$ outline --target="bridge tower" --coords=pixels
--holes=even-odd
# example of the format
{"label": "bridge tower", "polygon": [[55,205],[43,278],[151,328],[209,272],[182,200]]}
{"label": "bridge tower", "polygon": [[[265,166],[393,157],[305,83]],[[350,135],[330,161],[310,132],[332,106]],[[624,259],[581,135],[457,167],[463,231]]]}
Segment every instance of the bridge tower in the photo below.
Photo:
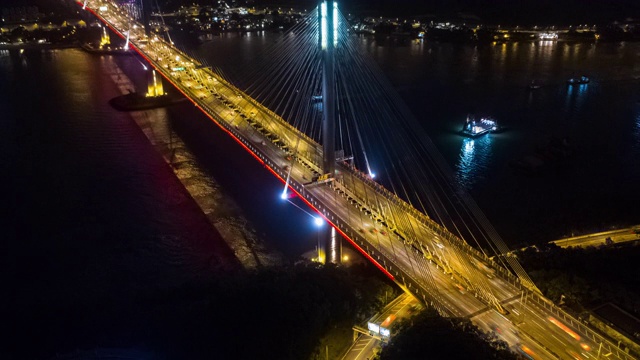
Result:
{"label": "bridge tower", "polygon": [[338,12],[337,2],[332,2],[322,1],[319,7],[319,14],[320,48],[322,55],[322,106],[323,112],[322,131],[323,153],[323,172],[333,178],[335,171],[335,115],[336,108],[335,104],[336,100],[335,69],[335,47],[337,46]]}
{"label": "bridge tower", "polygon": [[[335,50],[338,39],[338,6],[336,1],[322,1],[318,7],[319,35],[319,43],[322,59],[322,112],[323,116],[322,125],[323,162],[322,171],[332,179],[335,174],[336,153],[335,148],[336,98],[335,69]],[[333,227],[326,226],[318,241],[318,258],[322,262],[340,262],[342,258],[342,240]]]}

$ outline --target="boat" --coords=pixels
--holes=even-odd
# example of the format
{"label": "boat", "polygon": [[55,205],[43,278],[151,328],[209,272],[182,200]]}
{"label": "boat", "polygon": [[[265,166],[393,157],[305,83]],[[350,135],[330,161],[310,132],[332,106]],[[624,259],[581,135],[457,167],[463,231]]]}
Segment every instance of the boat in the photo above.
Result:
{"label": "boat", "polygon": [[323,100],[323,99],[322,95],[314,95],[311,98],[313,103],[314,102],[322,102]]}
{"label": "boat", "polygon": [[122,46],[116,46],[106,45],[96,46],[90,43],[86,43],[81,46],[83,50],[87,52],[92,54],[103,55],[127,55],[132,54],[131,49],[126,48]]}
{"label": "boat", "polygon": [[473,116],[468,116],[461,132],[464,136],[475,137],[491,132],[495,132],[500,129],[496,120],[492,118],[488,117],[481,117],[477,119]]}
{"label": "boat", "polygon": [[542,86],[538,84],[534,81],[536,80],[532,80],[528,87],[529,90],[535,90],[540,88]]}
{"label": "boat", "polygon": [[167,94],[156,96],[147,96],[134,92],[133,92],[116,97],[109,100],[109,104],[116,109],[120,111],[133,111],[150,109],[169,106],[185,100],[185,97],[174,96]]}
{"label": "boat", "polygon": [[577,85],[586,84],[590,82],[590,80],[589,78],[585,76],[582,76],[578,78],[571,78],[568,80],[567,81],[568,85]]}

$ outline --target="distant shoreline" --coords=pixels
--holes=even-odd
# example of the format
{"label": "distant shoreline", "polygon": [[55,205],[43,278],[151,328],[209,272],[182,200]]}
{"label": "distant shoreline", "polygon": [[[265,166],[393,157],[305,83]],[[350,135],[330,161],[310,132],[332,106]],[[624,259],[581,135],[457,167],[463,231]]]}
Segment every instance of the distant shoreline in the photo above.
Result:
{"label": "distant shoreline", "polygon": [[0,50],[8,50],[31,49],[59,49],[76,48],[80,48],[79,44],[65,44],[43,43],[22,43],[20,44],[0,44]]}

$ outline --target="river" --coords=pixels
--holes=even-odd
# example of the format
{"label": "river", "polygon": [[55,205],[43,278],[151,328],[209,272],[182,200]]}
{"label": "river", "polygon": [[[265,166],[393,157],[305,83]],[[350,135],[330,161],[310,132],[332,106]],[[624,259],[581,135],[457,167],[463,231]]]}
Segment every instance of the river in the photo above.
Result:
{"label": "river", "polygon": [[[640,181],[640,77],[640,43],[593,43],[544,41],[483,44],[442,43],[422,40],[382,41],[363,36],[359,40],[361,47],[374,58],[434,142],[458,181],[473,197],[508,244],[512,247],[555,239],[563,236],[640,223],[640,209],[635,203],[637,185]],[[223,34],[199,45],[192,45],[192,50],[229,74],[239,74],[256,54],[270,48],[280,35],[272,33]],[[470,113],[491,115],[507,130],[475,139],[464,138],[458,134],[466,117]],[[533,156],[544,161],[543,170],[533,174],[524,173],[512,165]],[[570,157],[559,160],[547,152],[549,142],[567,140]],[[581,86],[567,86],[567,79],[585,74],[592,82]],[[532,92],[527,88],[533,79],[541,86]]]}

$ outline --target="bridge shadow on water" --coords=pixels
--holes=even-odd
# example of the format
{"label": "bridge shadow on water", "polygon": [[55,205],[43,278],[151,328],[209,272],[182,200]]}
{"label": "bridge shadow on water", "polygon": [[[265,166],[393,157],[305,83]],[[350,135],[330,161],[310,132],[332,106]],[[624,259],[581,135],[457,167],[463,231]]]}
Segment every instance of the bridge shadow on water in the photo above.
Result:
{"label": "bridge shadow on water", "polygon": [[280,199],[284,185],[232,138],[189,102],[169,109],[171,125],[197,159],[199,165],[220,184],[224,191],[234,199],[248,219],[255,227],[259,236],[268,242],[268,246],[284,254],[285,260],[294,261],[305,252],[315,248],[318,231],[309,215]]}

